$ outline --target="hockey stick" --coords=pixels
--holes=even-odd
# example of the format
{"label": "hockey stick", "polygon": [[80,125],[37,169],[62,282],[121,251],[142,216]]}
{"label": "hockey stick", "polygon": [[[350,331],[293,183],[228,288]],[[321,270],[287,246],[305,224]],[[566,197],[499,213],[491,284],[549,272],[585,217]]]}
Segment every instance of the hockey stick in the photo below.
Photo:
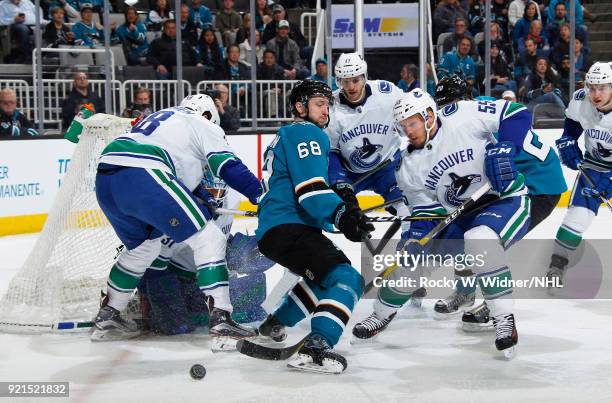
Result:
{"label": "hockey stick", "polygon": [[249,217],[257,217],[258,213],[257,211],[250,211],[233,209],[217,208],[215,210],[214,208],[214,213],[218,214],[219,215],[237,215]]}
{"label": "hockey stick", "polygon": [[[578,167],[581,173],[591,187],[595,188],[596,186],[590,177],[587,173],[582,163]],[[606,206],[612,211],[612,204],[609,200],[605,198],[605,196],[600,193],[599,197]]]}
{"label": "hockey stick", "polygon": [[382,163],[372,170],[368,172],[352,183],[352,186],[356,186],[387,166],[388,165],[393,161],[391,159],[387,159]]}
{"label": "hockey stick", "polygon": [[384,248],[395,234],[400,228],[401,226],[401,222],[399,221],[394,221],[384,234],[381,240],[377,246],[374,251],[374,255],[378,255]]}
{"label": "hockey stick", "polygon": [[385,202],[381,204],[373,206],[363,210],[362,211],[363,214],[389,206],[399,202],[402,201],[402,198],[397,198]]}
{"label": "hockey stick", "polygon": [[444,219],[449,216],[443,215],[438,216],[404,216],[374,217],[366,217],[367,222],[382,222],[380,223],[389,222],[404,222],[417,221],[437,219]]}
{"label": "hockey stick", "polygon": [[308,336],[306,336],[295,344],[290,346],[278,348],[268,346],[255,343],[246,339],[237,340],[236,347],[239,352],[250,357],[265,360],[274,360],[272,361],[286,360],[295,354],[302,346]]}
{"label": "hockey stick", "polygon": [[[488,182],[477,190],[472,196],[459,206],[441,222],[422,238],[417,241],[420,245],[425,246],[429,241],[437,236],[448,226],[466,213],[471,211],[476,205],[479,199],[491,189],[491,185]],[[374,283],[377,278],[384,278],[388,276],[399,267],[397,264],[392,264],[368,283],[365,288],[364,295],[370,291],[374,287]]]}

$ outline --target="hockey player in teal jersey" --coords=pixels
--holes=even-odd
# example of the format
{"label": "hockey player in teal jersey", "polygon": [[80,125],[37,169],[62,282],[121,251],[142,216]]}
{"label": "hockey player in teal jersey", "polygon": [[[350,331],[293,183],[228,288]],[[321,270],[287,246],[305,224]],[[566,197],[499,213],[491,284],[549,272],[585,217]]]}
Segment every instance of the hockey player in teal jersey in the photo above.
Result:
{"label": "hockey player in teal jersey", "polygon": [[[530,231],[550,215],[557,204],[561,196],[567,189],[559,158],[549,145],[542,143],[536,133],[532,131],[526,139],[521,150],[515,155],[514,160],[517,170],[522,173],[525,179],[525,184],[529,190],[529,196],[531,203],[531,220],[528,231]],[[463,99],[470,99],[467,89],[467,84],[459,77],[454,75],[442,78],[436,88],[435,102],[447,113],[452,112],[455,103]],[[462,287],[446,299],[438,301],[435,307],[438,317],[446,317],[460,312],[462,303],[472,304],[475,291],[475,287]],[[463,330],[472,331],[493,330],[493,325],[487,305],[483,303],[464,313],[462,317]],[[462,297],[466,295],[470,296],[468,298]],[[495,137],[499,137],[496,132]]]}
{"label": "hockey player in teal jersey", "polygon": [[267,177],[267,191],[259,206],[259,227],[256,232],[259,249],[264,255],[302,277],[277,310],[266,319],[259,329],[261,335],[281,342],[286,336],[285,327],[295,325],[307,316],[311,315],[311,332],[296,356],[287,365],[302,370],[326,373],[340,373],[347,367],[346,359],[331,349],[337,343],[363,290],[363,279],[342,251],[322,234],[322,230],[331,230],[334,224],[350,241],[359,242],[375,228],[367,222],[359,207],[345,203],[328,185],[329,138],[322,130],[329,122],[329,104],[332,99],[331,89],[325,83],[307,80],[297,84],[289,96],[296,122],[281,129],[264,154],[264,172]]}

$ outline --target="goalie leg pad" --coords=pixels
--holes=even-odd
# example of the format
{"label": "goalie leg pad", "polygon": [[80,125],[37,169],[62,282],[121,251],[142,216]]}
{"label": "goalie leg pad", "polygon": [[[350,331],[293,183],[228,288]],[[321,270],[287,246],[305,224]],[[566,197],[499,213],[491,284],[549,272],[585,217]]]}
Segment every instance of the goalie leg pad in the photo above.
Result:
{"label": "goalie leg pad", "polygon": [[257,273],[246,276],[230,278],[229,283],[230,296],[233,309],[232,318],[239,323],[247,323],[264,320],[267,315],[261,306],[266,297],[266,278],[264,273]]}
{"label": "goalie leg pad", "polygon": [[226,258],[229,271],[244,274],[262,273],[272,267],[276,263],[263,255],[259,250],[255,236],[247,235],[239,232],[234,235],[230,235],[227,246]]}

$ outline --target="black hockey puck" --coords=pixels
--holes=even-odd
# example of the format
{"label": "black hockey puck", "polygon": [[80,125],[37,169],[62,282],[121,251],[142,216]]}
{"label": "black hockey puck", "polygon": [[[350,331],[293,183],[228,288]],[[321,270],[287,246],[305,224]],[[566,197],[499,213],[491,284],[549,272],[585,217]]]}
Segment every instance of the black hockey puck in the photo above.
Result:
{"label": "black hockey puck", "polygon": [[191,377],[194,379],[200,380],[204,378],[206,374],[206,370],[204,366],[199,364],[196,364],[191,367],[190,372]]}

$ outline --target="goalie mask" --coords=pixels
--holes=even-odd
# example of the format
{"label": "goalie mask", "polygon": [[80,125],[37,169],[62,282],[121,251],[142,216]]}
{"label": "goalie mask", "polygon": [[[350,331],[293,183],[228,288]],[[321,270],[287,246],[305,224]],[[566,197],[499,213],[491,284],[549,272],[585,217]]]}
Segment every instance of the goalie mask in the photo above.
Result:
{"label": "goalie mask", "polygon": [[227,196],[228,186],[223,180],[214,176],[208,167],[206,167],[202,181],[202,185],[213,197],[218,206],[222,206]]}

